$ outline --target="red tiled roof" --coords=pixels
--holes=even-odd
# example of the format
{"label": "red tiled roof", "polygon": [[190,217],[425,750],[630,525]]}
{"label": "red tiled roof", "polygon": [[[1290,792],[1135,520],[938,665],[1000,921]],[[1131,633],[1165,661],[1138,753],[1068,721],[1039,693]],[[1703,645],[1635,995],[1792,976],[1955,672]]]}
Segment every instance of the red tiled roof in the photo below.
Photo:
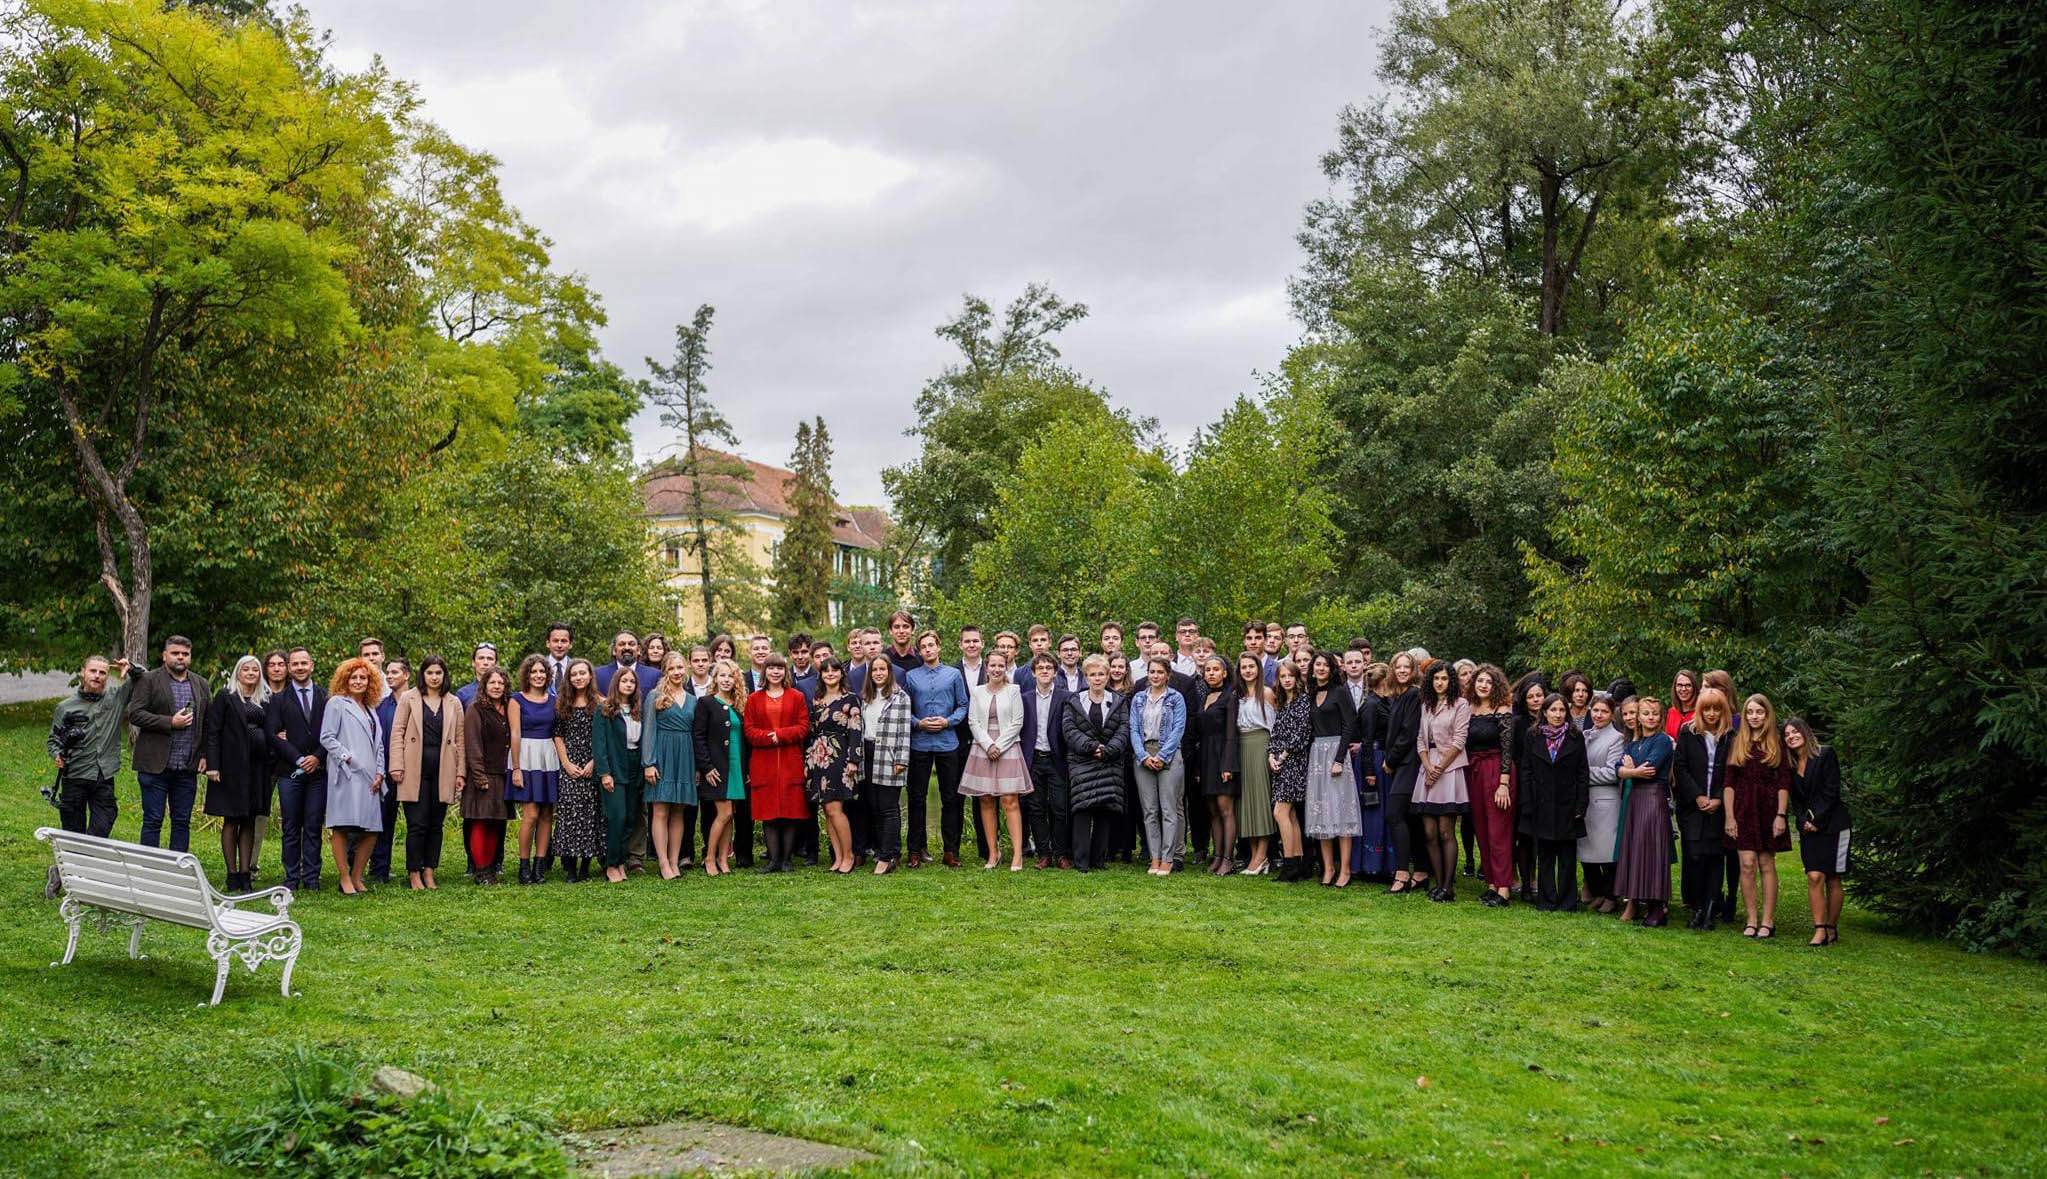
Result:
{"label": "red tiled roof", "polygon": [[[742,513],[758,513],[786,521],[794,514],[788,503],[787,485],[794,477],[792,471],[721,452],[714,452],[746,464],[752,479],[711,488],[710,500],[720,510]],[[645,513],[655,517],[679,517],[687,512],[688,483],[672,459],[656,465],[641,482]],[[879,508],[835,505],[833,536],[838,544],[864,550],[878,550],[893,521]]]}

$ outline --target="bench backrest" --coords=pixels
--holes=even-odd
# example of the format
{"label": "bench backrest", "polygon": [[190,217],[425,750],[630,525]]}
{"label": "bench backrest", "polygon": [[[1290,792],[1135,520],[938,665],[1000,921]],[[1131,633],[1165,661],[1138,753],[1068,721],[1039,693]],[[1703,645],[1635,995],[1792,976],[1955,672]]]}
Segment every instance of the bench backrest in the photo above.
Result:
{"label": "bench backrest", "polygon": [[210,885],[196,856],[47,827],[38,829],[35,837],[51,843],[65,892],[79,902],[200,928],[212,928],[215,915]]}

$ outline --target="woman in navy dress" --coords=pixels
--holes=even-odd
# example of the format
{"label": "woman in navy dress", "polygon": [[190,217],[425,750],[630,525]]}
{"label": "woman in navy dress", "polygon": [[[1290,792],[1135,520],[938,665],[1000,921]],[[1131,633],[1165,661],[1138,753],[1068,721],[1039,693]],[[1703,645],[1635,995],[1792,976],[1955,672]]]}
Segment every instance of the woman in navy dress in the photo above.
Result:
{"label": "woman in navy dress", "polygon": [[513,763],[506,799],[519,807],[518,849],[521,861],[520,884],[543,883],[550,850],[553,810],[558,797],[561,764],[554,740],[556,712],[553,698],[549,694],[550,671],[544,657],[529,654],[521,663],[516,678],[520,690],[513,696],[508,714]]}
{"label": "woman in navy dress", "polygon": [[1304,853],[1302,830],[1295,808],[1306,802],[1310,751],[1312,744],[1312,702],[1306,685],[1305,674],[1293,660],[1283,660],[1275,669],[1273,696],[1276,714],[1268,747],[1272,807],[1276,826],[1280,832],[1282,857],[1280,870],[1272,879],[1290,883],[1306,879],[1310,874]]}
{"label": "woman in navy dress", "polygon": [[1239,732],[1236,714],[1237,700],[1228,683],[1228,667],[1219,657],[1211,656],[1201,663],[1193,727],[1199,736],[1196,754],[1201,788],[1207,803],[1207,818],[1213,855],[1206,871],[1213,875],[1227,875],[1234,870],[1234,851],[1237,838],[1236,801],[1241,788],[1238,767]]}

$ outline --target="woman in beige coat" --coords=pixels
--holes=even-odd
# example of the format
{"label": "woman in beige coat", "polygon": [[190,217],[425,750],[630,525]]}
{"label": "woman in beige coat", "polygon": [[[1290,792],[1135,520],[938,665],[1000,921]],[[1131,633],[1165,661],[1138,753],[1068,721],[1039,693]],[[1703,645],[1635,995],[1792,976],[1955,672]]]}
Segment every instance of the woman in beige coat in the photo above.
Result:
{"label": "woman in beige coat", "polygon": [[406,690],[397,701],[392,732],[391,776],[406,820],[406,862],[409,885],[414,890],[435,888],[447,809],[462,788],[465,759],[463,712],[459,699],[448,690],[448,667],[441,657],[433,654],[420,662],[417,688]]}

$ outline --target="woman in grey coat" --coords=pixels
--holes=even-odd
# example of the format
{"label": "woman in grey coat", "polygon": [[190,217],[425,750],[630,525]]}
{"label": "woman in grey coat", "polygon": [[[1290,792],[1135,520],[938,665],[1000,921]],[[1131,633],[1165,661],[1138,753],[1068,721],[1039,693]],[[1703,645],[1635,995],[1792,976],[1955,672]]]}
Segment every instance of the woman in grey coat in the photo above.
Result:
{"label": "woman in grey coat", "polygon": [[[375,840],[367,837],[382,830],[381,794],[385,787],[383,728],[374,711],[379,701],[380,679],[368,661],[357,657],[341,663],[331,681],[319,739],[327,754],[327,803],[325,820],[330,833],[330,846],[344,895],[361,895],[367,891],[363,880]],[[351,857],[349,843],[356,844]]]}

